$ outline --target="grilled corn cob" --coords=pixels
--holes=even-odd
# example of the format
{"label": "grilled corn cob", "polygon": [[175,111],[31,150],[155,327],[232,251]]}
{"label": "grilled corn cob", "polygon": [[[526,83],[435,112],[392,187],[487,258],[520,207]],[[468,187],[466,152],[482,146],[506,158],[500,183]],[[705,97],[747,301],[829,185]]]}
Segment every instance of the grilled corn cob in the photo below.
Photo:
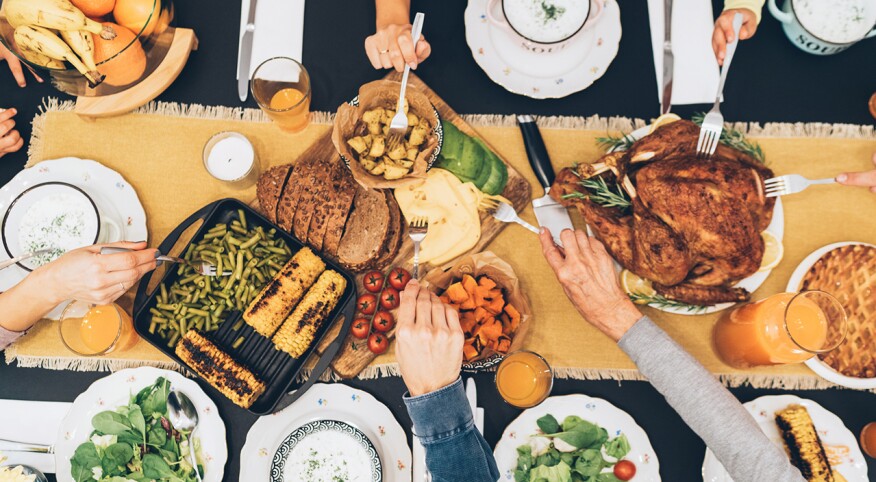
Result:
{"label": "grilled corn cob", "polygon": [[296,253],[288,262],[272,281],[268,283],[251,303],[243,315],[244,320],[258,332],[265,337],[270,338],[315,281],[325,269],[325,263],[309,249],[305,247]]}
{"label": "grilled corn cob", "polygon": [[186,364],[200,375],[219,391],[240,407],[249,408],[252,404],[265,390],[265,384],[246,368],[236,362],[227,354],[221,350],[195,330],[188,330],[176,347],[175,352]]}
{"label": "grilled corn cob", "polygon": [[295,358],[300,357],[307,349],[313,341],[316,331],[332,310],[336,306],[346,287],[346,280],[339,274],[331,270],[327,270],[319,278],[273,337],[273,341],[277,349],[284,351]]}
{"label": "grilled corn cob", "polygon": [[794,404],[776,413],[776,422],[779,428],[793,465],[797,467],[809,482],[836,482],[833,474],[824,448],[817,433],[807,410],[803,406]]}

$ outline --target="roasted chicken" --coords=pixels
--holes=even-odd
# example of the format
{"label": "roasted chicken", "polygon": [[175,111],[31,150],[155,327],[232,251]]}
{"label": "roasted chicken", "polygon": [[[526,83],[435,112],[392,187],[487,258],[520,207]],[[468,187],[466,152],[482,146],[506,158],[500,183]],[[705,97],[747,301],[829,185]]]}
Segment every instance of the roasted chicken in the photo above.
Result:
{"label": "roasted chicken", "polygon": [[[597,237],[620,264],[639,276],[651,280],[657,292],[667,298],[697,305],[709,305],[723,302],[748,300],[749,293],[732,285],[758,271],[764,252],[764,244],[760,234],[770,223],[775,200],[764,196],[763,181],[773,176],[772,172],[743,152],[721,145],[711,159],[697,158],[695,151],[699,128],[690,121],[677,121],[663,126],[636,142],[624,153],[608,154],[595,164],[561,170],[550,192],[553,197],[568,207],[576,206]],[[624,208],[603,206],[589,199],[591,192],[580,182],[595,176],[602,176],[608,185],[619,184],[630,198],[630,207]]]}

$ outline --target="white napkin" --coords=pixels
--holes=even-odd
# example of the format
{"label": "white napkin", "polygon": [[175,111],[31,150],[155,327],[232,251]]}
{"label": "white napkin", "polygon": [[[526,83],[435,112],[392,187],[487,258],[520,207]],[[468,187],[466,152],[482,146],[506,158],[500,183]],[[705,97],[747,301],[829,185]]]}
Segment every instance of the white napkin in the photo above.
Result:
{"label": "white napkin", "polygon": [[[59,428],[63,420],[73,403],[61,402],[45,402],[12,400],[0,399],[0,439],[39,444],[52,445],[56,443]],[[5,445],[0,441],[0,452],[8,458],[3,465],[15,465],[20,464],[32,466],[45,473],[55,473],[55,468],[54,454],[46,454],[19,452],[12,452],[4,449]]]}
{"label": "white napkin", "polygon": [[[719,68],[711,46],[711,38],[714,26],[714,20],[711,3],[703,0],[673,0],[672,35],[671,40],[674,58],[674,73],[671,103],[679,105],[685,104],[714,103],[719,79]],[[662,101],[663,80],[664,0],[648,0],[648,7],[658,95],[658,102]]]}
{"label": "white napkin", "polygon": [[[257,67],[267,59],[279,56],[293,58],[301,63],[303,46],[304,14],[305,0],[257,0],[252,58],[249,75],[250,78]],[[247,20],[251,0],[242,0],[240,37],[242,37]],[[238,51],[238,72],[239,70],[240,55]]]}

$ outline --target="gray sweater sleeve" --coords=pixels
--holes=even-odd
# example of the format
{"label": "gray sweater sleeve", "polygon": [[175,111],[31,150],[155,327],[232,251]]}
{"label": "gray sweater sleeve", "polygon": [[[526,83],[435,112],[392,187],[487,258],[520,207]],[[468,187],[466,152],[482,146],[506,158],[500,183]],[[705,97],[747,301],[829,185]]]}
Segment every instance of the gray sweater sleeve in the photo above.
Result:
{"label": "gray sweater sleeve", "polygon": [[710,373],[660,328],[647,317],[643,317],[619,340],[619,346],[636,364],[640,371],[662,395],[692,430],[699,435],[726,469],[735,482],[805,482],[799,471],[791,465],[786,455],[763,434],[757,423],[735,397]]}

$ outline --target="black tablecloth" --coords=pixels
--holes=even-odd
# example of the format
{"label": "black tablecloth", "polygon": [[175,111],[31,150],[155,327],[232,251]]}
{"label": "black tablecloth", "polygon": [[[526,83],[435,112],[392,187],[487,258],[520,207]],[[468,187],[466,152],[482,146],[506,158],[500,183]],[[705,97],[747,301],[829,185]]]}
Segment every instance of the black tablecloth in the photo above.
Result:
{"label": "black tablecloth", "polygon": [[[623,33],[619,54],[605,75],[587,90],[560,100],[535,100],[511,94],[491,82],[473,60],[465,42],[463,16],[466,2],[459,0],[427,1],[414,1],[414,9],[428,14],[424,33],[433,45],[433,56],[416,72],[459,113],[531,113],[543,115],[611,115],[651,118],[659,114],[646,2],[626,0],[621,6]],[[766,14],[755,38],[740,44],[727,84],[723,109],[727,121],[831,122],[873,124],[866,102],[876,88],[876,40],[866,41],[837,56],[818,57],[802,53],[785,38],[779,23]],[[363,83],[384,75],[371,69],[362,46],[364,38],[373,31],[374,3],[367,0],[314,0],[307,3],[303,61],[313,77],[313,110],[333,110]],[[196,29],[201,49],[193,54],[181,77],[158,99],[177,102],[238,106],[235,77],[240,6],[235,1],[181,0],[176,2],[178,24]],[[582,393],[606,399],[630,413],[647,432],[660,459],[662,478],[668,481],[698,481],[705,448],[701,440],[692,433],[651,386],[643,382],[581,381],[557,380],[553,394]],[[71,401],[103,374],[16,368],[0,362],[0,398]],[[743,402],[767,394],[790,393],[812,399],[839,415],[855,435],[867,422],[876,421],[876,395],[848,390],[783,391],[740,388],[732,391]],[[0,107],[17,107],[20,132],[29,138],[29,123],[45,96],[62,96],[45,85],[31,85],[20,91],[3,65],[0,69]],[[486,407],[485,437],[492,445],[498,441],[505,426],[520,412],[499,399],[490,373],[476,376],[481,406]],[[239,453],[254,417],[223,399],[216,399],[228,428],[229,457],[226,480],[249,480],[245,474],[239,477]],[[400,399],[405,387],[397,377],[348,383],[367,391],[389,407],[402,425],[409,429],[410,421]],[[7,182],[25,164],[25,151],[0,159],[0,184]],[[682,115],[707,110],[708,106],[680,106],[672,110]],[[876,461],[868,459],[871,474],[876,474]],[[245,105],[256,107],[251,98]],[[714,1],[716,12],[722,2]]]}

